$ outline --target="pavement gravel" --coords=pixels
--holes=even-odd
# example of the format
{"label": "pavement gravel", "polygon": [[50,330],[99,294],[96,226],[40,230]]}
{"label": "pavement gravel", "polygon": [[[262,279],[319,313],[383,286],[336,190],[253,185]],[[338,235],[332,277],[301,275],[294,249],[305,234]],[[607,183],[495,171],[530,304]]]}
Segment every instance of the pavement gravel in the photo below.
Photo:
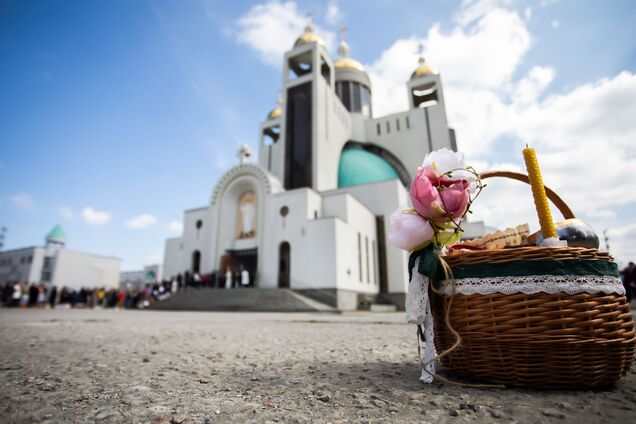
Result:
{"label": "pavement gravel", "polygon": [[56,422],[83,423],[223,423],[227,422],[340,423],[410,422],[419,423],[511,422],[526,423],[633,423],[636,409],[636,374],[634,370],[615,387],[591,391],[480,390],[436,383],[428,386],[418,381],[419,371],[414,327],[404,323],[404,313],[297,314],[180,312],[105,310],[1,310],[0,322],[0,421],[9,423]]}

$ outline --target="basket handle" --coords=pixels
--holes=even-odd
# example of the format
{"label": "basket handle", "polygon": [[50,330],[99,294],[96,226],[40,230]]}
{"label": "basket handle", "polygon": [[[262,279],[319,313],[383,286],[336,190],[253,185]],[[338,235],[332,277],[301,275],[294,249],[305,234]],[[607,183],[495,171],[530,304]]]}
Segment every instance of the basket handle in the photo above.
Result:
{"label": "basket handle", "polygon": [[[546,195],[566,219],[571,219],[576,217],[567,204],[553,191],[545,185]],[[510,171],[488,171],[480,174],[481,179],[485,179],[495,177],[502,177],[511,179],[530,184],[529,178],[526,174]]]}

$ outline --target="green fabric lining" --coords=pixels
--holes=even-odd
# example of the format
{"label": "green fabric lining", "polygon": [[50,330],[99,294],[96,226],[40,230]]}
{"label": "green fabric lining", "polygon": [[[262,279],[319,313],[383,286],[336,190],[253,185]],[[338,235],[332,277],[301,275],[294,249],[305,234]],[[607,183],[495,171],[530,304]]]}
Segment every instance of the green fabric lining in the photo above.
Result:
{"label": "green fabric lining", "polygon": [[[555,260],[547,259],[545,260],[535,260],[515,261],[495,264],[488,263],[452,266],[453,275],[455,279],[468,278],[482,278],[493,277],[542,275],[565,276],[590,276],[588,275],[619,277],[618,268],[616,263],[602,260],[582,260],[578,259],[570,260]],[[436,274],[437,279],[444,279],[443,273],[439,267]]]}

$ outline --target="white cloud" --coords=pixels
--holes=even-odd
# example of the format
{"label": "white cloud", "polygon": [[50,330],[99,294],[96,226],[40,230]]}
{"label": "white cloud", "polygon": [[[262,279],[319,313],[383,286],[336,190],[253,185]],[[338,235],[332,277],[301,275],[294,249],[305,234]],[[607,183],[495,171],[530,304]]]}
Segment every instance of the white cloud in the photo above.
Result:
{"label": "white cloud", "polygon": [[[493,9],[476,22],[462,26],[457,26],[448,34],[442,33],[439,24],[433,25],[425,38],[412,37],[398,40],[381,54],[380,58],[369,66],[369,73],[374,89],[373,108],[380,115],[396,112],[404,109],[407,104],[407,93],[405,87],[405,82],[417,65],[418,55],[417,50],[420,43],[424,46],[424,55],[430,65],[440,70],[446,90],[463,90],[483,101],[489,102],[490,93],[480,93],[479,90],[487,90],[497,95],[508,87],[513,73],[518,67],[531,44],[531,37],[522,18],[515,12],[499,9]],[[453,105],[448,100],[449,108]]]}
{"label": "white cloud", "polygon": [[[526,21],[515,12],[501,7],[493,7],[507,2],[489,1],[464,2],[464,7],[457,15],[455,27],[444,32],[435,24],[424,38],[413,37],[396,40],[369,68],[374,90],[374,110],[379,116],[407,109],[406,81],[417,64],[417,45],[424,44],[424,53],[430,65],[440,70],[450,125],[456,129],[459,147],[471,162],[479,163],[480,169],[507,168],[522,165],[521,149],[527,143],[536,148],[545,182],[558,192],[581,218],[586,219],[598,231],[608,228],[622,228],[634,221],[634,215],[627,216],[613,211],[636,203],[636,186],[634,176],[636,157],[633,148],[636,132],[633,116],[636,105],[636,74],[627,71],[578,86],[566,92],[556,93],[550,91],[550,85],[557,74],[553,68],[544,64],[536,64],[523,74],[518,72],[533,42]],[[529,189],[516,182],[492,181],[474,206],[474,219],[484,219],[487,224],[505,227],[527,222],[536,229],[536,218]],[[617,235],[611,251],[618,257],[636,256],[634,249]],[[497,166],[502,160],[513,164]]]}
{"label": "white cloud", "polygon": [[[246,45],[257,51],[261,60],[270,65],[281,66],[283,53],[292,48],[294,42],[298,36],[302,34],[307,23],[307,18],[299,12],[296,3],[290,1],[286,2],[272,0],[265,3],[255,5],[245,14],[236,21],[237,31],[236,37],[238,42]],[[326,30],[314,24],[314,31],[322,37],[328,47],[332,46],[335,38],[334,33]]]}
{"label": "white cloud", "polygon": [[92,225],[103,225],[107,223],[111,220],[111,214],[107,212],[103,211],[98,211],[91,207],[85,207],[81,213],[81,217],[88,223]]}
{"label": "white cloud", "polygon": [[551,26],[554,28],[558,28],[560,26],[560,22],[558,20],[554,20],[551,22]]}
{"label": "white cloud", "polygon": [[68,220],[73,220],[75,217],[75,215],[71,208],[70,208],[66,206],[59,206],[58,210],[62,218]]}
{"label": "white cloud", "polygon": [[149,214],[141,214],[127,221],[123,224],[128,228],[133,229],[145,229],[151,227],[157,223],[157,219],[153,215]]}
{"label": "white cloud", "polygon": [[17,207],[24,210],[28,210],[32,208],[35,204],[33,197],[27,193],[18,193],[10,198],[11,203]]}
{"label": "white cloud", "polygon": [[343,17],[342,13],[336,1],[333,0],[328,3],[325,14],[325,19],[328,24],[334,25],[341,21]]}
{"label": "white cloud", "polygon": [[183,232],[183,223],[179,221],[172,221],[168,224],[167,228],[171,233],[180,234]]}

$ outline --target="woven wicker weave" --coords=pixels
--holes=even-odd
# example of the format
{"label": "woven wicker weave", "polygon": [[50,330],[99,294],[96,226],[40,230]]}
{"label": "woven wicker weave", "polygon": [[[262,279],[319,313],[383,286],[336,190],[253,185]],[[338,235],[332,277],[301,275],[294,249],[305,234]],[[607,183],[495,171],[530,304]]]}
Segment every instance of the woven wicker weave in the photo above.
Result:
{"label": "woven wicker weave", "polygon": [[[579,389],[608,385],[616,382],[627,373],[633,361],[636,339],[632,314],[624,296],[603,293],[570,295],[563,293],[464,295],[456,293],[451,302],[449,296],[436,294],[431,290],[431,304],[435,322],[435,343],[438,353],[449,349],[457,341],[445,323],[445,313],[450,302],[449,324],[461,335],[461,346],[441,358],[442,365],[458,375],[473,379],[513,386],[552,389],[562,388]],[[495,267],[499,264],[517,260],[559,259],[565,262],[576,259],[611,261],[611,255],[594,249],[569,247],[557,248],[523,247],[482,251],[454,252],[444,258],[451,267],[461,265],[487,263]],[[570,211],[556,204],[565,216]]]}

